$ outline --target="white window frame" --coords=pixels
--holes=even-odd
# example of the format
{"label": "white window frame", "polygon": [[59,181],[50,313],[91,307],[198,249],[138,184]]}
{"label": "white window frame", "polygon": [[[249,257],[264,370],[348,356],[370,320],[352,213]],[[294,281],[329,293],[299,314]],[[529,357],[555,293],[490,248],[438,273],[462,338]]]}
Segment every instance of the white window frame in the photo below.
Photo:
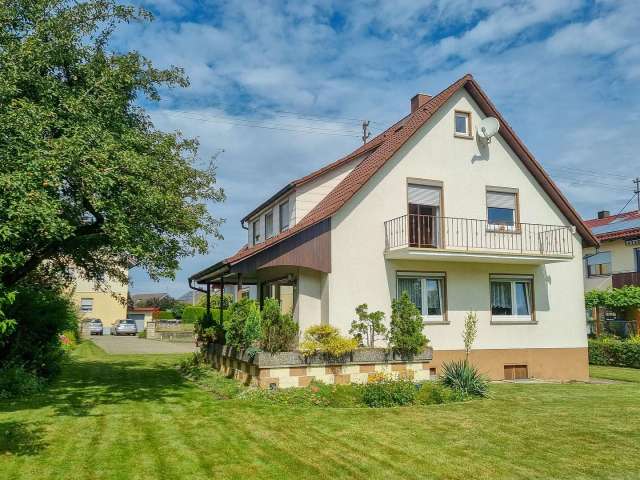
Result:
{"label": "white window frame", "polygon": [[[82,313],[86,313],[93,312],[94,300],[93,298],[85,297],[80,299],[80,310]],[[88,301],[88,309],[86,304],[84,303]]]}
{"label": "white window frame", "polygon": [[[454,113],[454,135],[457,136],[467,138],[472,138],[471,127],[471,112],[466,111],[456,110]],[[457,132],[457,120],[458,116],[462,116],[465,118],[465,122],[466,132]]]}
{"label": "white window frame", "polygon": [[260,243],[261,234],[260,231],[260,219],[258,218],[252,222],[252,226],[253,244],[255,245],[259,243]]}
{"label": "white window frame", "polygon": [[[401,278],[407,278],[420,279],[421,297],[422,309],[421,313],[425,323],[447,323],[446,308],[446,274],[443,272],[396,272],[396,298],[399,298],[402,293],[399,288],[399,284],[398,280]],[[441,281],[440,296],[440,305],[441,315],[428,315],[428,298],[426,284],[428,279]]]}
{"label": "white window frame", "polygon": [[[270,211],[265,214],[264,219],[264,228],[265,240],[269,239],[269,238],[273,237],[273,220],[274,216],[273,211]],[[267,231],[267,224],[268,226],[267,218],[270,217],[271,219],[271,232]]]}
{"label": "white window frame", "polygon": [[[288,198],[287,200],[278,204],[279,229],[280,232],[288,230],[290,227],[290,216],[291,218],[290,204]],[[282,207],[286,204],[287,206],[287,213],[286,224],[283,222]]]}
{"label": "white window frame", "polygon": [[[533,323],[535,319],[534,288],[534,277],[531,275],[518,275],[496,274],[490,274],[489,305],[489,310],[491,317],[493,323],[508,322],[529,323]],[[511,304],[512,314],[510,315],[494,314],[492,302],[492,282],[509,282],[511,285]],[[517,315],[516,288],[516,283],[521,283],[528,282],[530,286],[529,299],[529,315]]]}

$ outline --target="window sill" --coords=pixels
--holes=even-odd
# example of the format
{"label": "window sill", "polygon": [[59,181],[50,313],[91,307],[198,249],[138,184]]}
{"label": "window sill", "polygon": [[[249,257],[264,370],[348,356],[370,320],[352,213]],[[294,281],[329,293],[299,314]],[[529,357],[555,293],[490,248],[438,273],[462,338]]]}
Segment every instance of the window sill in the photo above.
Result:
{"label": "window sill", "polygon": [[535,320],[529,319],[518,319],[508,318],[503,320],[497,319],[492,318],[490,322],[491,325],[536,325],[539,323]]}
{"label": "window sill", "polygon": [[457,138],[464,139],[473,140],[473,135],[470,135],[458,133],[454,133],[454,137]]}
{"label": "window sill", "polygon": [[450,325],[450,322],[446,320],[423,320],[423,325]]}
{"label": "window sill", "polygon": [[497,225],[493,226],[489,224],[486,229],[486,232],[489,233],[508,234],[512,234],[516,235],[521,234],[521,232],[519,228],[511,227],[507,227],[509,226],[504,227]]}

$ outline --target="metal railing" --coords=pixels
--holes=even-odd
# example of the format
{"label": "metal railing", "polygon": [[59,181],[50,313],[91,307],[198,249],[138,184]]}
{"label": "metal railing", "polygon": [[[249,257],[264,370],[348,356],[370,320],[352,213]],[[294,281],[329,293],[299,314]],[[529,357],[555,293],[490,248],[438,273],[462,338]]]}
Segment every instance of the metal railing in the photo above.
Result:
{"label": "metal railing", "polygon": [[509,253],[544,255],[573,255],[573,227],[553,225],[518,223],[513,225],[491,224],[486,220],[476,219],[408,214],[385,222],[385,233],[386,249],[401,247],[448,249],[472,251],[497,250]]}

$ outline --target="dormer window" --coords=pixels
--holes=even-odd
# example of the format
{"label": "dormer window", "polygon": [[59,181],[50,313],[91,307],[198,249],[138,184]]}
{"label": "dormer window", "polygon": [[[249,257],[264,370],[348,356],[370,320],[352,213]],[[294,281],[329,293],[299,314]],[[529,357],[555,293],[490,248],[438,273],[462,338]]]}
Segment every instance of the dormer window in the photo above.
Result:
{"label": "dormer window", "polygon": [[455,114],[455,135],[458,136],[471,138],[471,116],[470,112],[456,111]]}
{"label": "dormer window", "polygon": [[254,245],[259,243],[261,238],[260,231],[260,223],[259,219],[253,222],[253,241]]}
{"label": "dormer window", "polygon": [[279,226],[281,232],[287,230],[289,227],[290,216],[289,209],[289,204],[287,199],[287,201],[279,205]]}

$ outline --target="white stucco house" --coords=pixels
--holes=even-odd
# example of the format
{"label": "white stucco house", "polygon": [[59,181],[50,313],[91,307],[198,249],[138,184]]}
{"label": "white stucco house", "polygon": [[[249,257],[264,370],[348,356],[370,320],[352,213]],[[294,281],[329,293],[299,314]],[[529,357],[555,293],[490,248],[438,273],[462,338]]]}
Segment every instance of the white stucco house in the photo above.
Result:
{"label": "white stucco house", "polygon": [[[256,285],[260,300],[270,295],[280,299],[284,308],[292,311],[302,331],[312,324],[329,323],[347,333],[357,305],[363,303],[390,316],[392,300],[406,290],[424,315],[424,330],[433,348],[433,367],[463,355],[462,328],[468,311],[478,312],[478,333],[471,359],[491,378],[531,377],[561,379],[584,379],[588,377],[583,281],[583,247],[598,245],[596,238],[471,76],[466,75],[435,96],[419,94],[411,98],[410,114],[350,154],[284,187],[241,219],[248,231],[248,243],[234,255],[190,277],[191,285]],[[488,143],[476,135],[475,124],[489,115],[499,120],[499,133]]]}

